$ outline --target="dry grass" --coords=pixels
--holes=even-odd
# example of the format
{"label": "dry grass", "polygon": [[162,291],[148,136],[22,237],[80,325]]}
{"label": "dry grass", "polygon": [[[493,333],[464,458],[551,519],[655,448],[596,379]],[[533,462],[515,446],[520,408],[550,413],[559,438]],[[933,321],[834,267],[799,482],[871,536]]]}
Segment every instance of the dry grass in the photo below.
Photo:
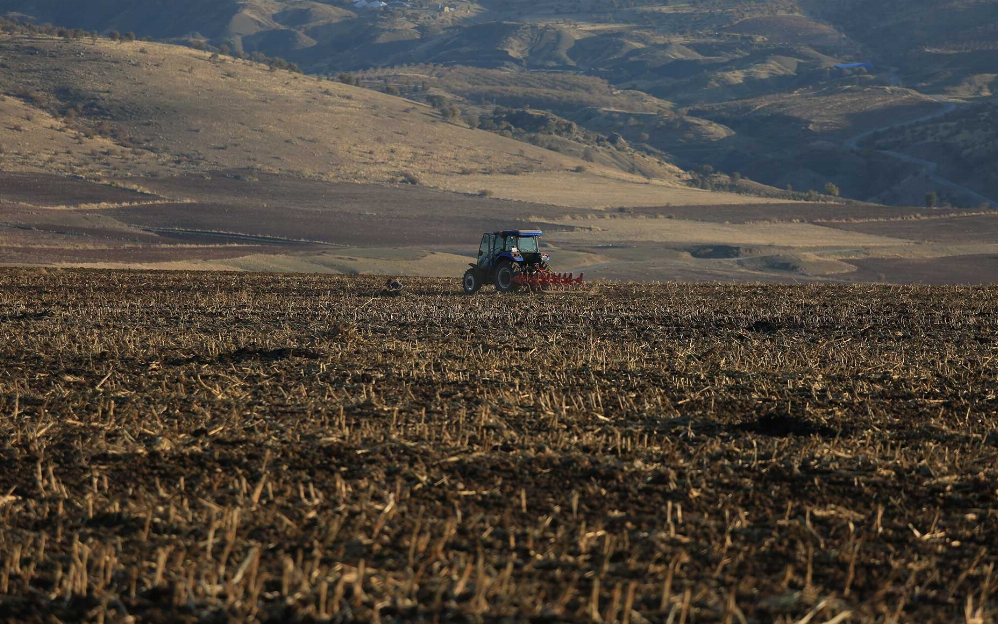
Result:
{"label": "dry grass", "polygon": [[145,152],[135,154],[105,137],[88,137],[67,126],[61,119],[11,96],[0,96],[0,166],[5,171],[44,171],[52,173],[85,175],[97,170],[108,172],[122,172],[129,171],[157,162],[151,153]]}
{"label": "dry grass", "polygon": [[425,621],[730,622],[985,622],[994,617],[996,435],[995,290],[864,287],[603,286],[588,294],[544,298],[540,312],[524,314],[536,298],[457,295],[457,281],[407,279],[404,296],[385,296],[379,279],[145,273],[5,271],[0,283],[0,595],[11,620],[176,621],[181,619]]}
{"label": "dry grass", "polygon": [[747,205],[757,203],[773,203],[773,199],[726,193],[701,191],[672,181],[651,180],[618,172],[598,171],[594,174],[585,168],[582,172],[562,172],[528,173],[521,175],[467,175],[449,180],[431,176],[427,179],[433,184],[461,192],[472,193],[486,185],[495,197],[515,200],[527,196],[533,201],[551,205],[578,208],[644,207],[674,205]]}
{"label": "dry grass", "polygon": [[674,219],[659,219],[644,215],[637,217],[626,215],[608,215],[604,216],[570,217],[542,221],[556,226],[569,226],[575,228],[567,231],[552,231],[548,237],[553,241],[581,244],[632,243],[640,241],[667,243],[722,243],[732,245],[776,246],[791,248],[814,248],[843,246],[866,247],[898,246],[909,242],[901,239],[829,228],[807,223],[720,223]]}
{"label": "dry grass", "polygon": [[[428,106],[369,90],[282,71],[270,71],[260,64],[224,57],[212,61],[209,54],[182,47],[150,43],[64,42],[44,37],[0,37],[0,49],[7,60],[0,76],[13,92],[35,93],[54,114],[74,104],[102,110],[101,116],[74,121],[72,127],[46,115],[46,122],[69,143],[80,136],[75,127],[96,129],[101,150],[86,144],[75,151],[72,159],[58,155],[48,163],[49,152],[63,150],[61,143],[11,151],[17,145],[0,130],[0,144],[12,143],[1,158],[9,170],[46,170],[95,177],[114,175],[158,176],[168,174],[234,169],[281,173],[318,179],[372,183],[398,183],[408,175],[442,189],[464,190],[468,180],[460,172],[472,168],[497,172],[541,173],[563,185],[598,193],[609,176],[635,183],[644,179],[607,166],[588,164],[586,175],[569,173],[584,163],[580,159],[443,120],[439,113]],[[505,184],[505,192],[514,199],[533,201],[551,195],[531,185]],[[649,168],[673,184],[683,172],[648,158]],[[616,186],[617,201],[626,203],[637,184]],[[8,97],[5,106],[38,108]],[[34,127],[8,133],[34,135]],[[31,140],[45,142],[47,137],[40,135]],[[480,184],[469,192],[492,186]],[[670,201],[663,193],[656,201]]]}
{"label": "dry grass", "polygon": [[405,253],[389,249],[353,249],[334,252],[280,256],[261,254],[235,258],[224,263],[225,267],[236,270],[360,274],[431,276],[438,277],[451,276],[459,272],[472,258],[449,253],[415,250],[409,250]]}
{"label": "dry grass", "polygon": [[746,123],[772,129],[774,133],[785,132],[789,135],[805,131],[809,137],[844,139],[866,131],[908,119],[916,119],[939,109],[939,103],[910,89],[875,86],[859,87],[843,87],[801,90],[790,95],[778,94],[704,106],[697,110],[707,118],[749,129]]}

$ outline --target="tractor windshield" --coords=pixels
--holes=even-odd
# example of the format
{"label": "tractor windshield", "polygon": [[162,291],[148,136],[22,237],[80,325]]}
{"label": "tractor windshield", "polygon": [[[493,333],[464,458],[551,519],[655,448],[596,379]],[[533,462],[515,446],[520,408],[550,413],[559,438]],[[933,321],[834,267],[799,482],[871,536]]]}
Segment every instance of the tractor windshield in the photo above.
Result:
{"label": "tractor windshield", "polygon": [[518,241],[517,246],[521,253],[536,253],[538,249],[537,237],[518,237]]}

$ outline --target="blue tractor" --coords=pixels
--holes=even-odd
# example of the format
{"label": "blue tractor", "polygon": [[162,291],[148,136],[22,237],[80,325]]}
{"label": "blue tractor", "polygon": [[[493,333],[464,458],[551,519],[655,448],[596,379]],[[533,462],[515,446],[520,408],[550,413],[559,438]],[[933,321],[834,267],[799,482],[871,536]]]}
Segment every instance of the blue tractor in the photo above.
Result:
{"label": "blue tractor", "polygon": [[505,293],[515,290],[524,283],[524,277],[535,272],[547,271],[548,255],[540,252],[538,241],[543,232],[536,230],[503,230],[484,234],[480,244],[477,263],[471,263],[463,278],[463,289],[468,294],[473,294],[485,283],[490,282],[494,283],[496,290]]}
{"label": "blue tractor", "polygon": [[536,230],[503,230],[484,234],[479,249],[477,263],[471,263],[463,278],[463,289],[468,294],[473,294],[486,282],[494,283],[496,290],[505,293],[522,288],[537,291],[556,286],[567,287],[582,285],[583,275],[575,277],[571,274],[554,274],[548,268],[549,255],[540,251],[539,238],[543,232]]}

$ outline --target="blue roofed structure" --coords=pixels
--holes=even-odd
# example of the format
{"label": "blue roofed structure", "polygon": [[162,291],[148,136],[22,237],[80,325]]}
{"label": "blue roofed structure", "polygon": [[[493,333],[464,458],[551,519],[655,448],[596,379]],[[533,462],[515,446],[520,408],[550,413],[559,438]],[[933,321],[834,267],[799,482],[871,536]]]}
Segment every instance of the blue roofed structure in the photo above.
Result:
{"label": "blue roofed structure", "polygon": [[833,66],[837,69],[845,69],[862,68],[873,69],[873,64],[866,62],[862,62],[858,63],[848,63],[840,64]]}

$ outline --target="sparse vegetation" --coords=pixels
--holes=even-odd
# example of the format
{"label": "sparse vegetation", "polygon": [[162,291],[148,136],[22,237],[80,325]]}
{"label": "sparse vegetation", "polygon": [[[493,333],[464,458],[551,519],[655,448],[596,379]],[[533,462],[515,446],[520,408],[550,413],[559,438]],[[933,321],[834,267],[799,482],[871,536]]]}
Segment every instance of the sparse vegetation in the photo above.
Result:
{"label": "sparse vegetation", "polygon": [[[904,152],[937,162],[942,173],[950,179],[966,184],[989,197],[998,197],[998,110],[998,105],[991,103],[982,103],[977,105],[964,107],[921,124],[900,127],[875,137],[873,143],[879,149]],[[973,201],[969,206],[976,206],[979,201]]]}
{"label": "sparse vegetation", "polygon": [[[724,128],[707,126],[698,115],[679,114],[671,108],[770,97],[794,101],[809,90],[828,100],[819,108],[827,112],[843,109],[834,96],[841,86],[858,96],[872,86],[929,85],[931,93],[947,91],[959,96],[986,97],[995,89],[989,34],[992,7],[986,2],[912,0],[908,3],[851,0],[830,4],[797,0],[712,0],[694,3],[682,11],[676,3],[606,2],[465,3],[444,13],[424,0],[414,0],[379,11],[351,11],[346,1],[305,9],[289,0],[254,0],[178,15],[157,4],[131,11],[128,0],[105,0],[103,15],[124,15],[111,24],[83,6],[27,1],[18,4],[18,13],[39,23],[62,21],[61,33],[74,37],[79,26],[118,29],[170,40],[186,32],[200,49],[252,49],[271,56],[282,56],[312,72],[347,71],[364,74],[372,83],[386,80],[404,93],[435,90],[463,100],[458,106],[528,105],[537,110],[548,110],[602,134],[604,125],[641,121],[647,126],[623,135],[634,144],[646,133],[653,148],[675,155],[687,166],[696,165]],[[782,126],[804,137],[823,126],[789,123]],[[229,27],[250,15],[259,20],[250,34]],[[750,126],[770,116],[761,108],[736,133],[751,135]],[[737,148],[722,154],[714,164],[726,168],[739,164],[722,158],[739,155]],[[869,61],[869,67],[834,68],[835,61]],[[773,145],[766,155],[774,156],[787,145]],[[809,169],[819,164],[807,159],[800,164]],[[348,44],[332,31],[350,34]],[[693,142],[680,154],[672,149]],[[870,24],[883,24],[890,36]],[[599,118],[588,126],[585,117]],[[844,195],[854,190],[843,184]]]}
{"label": "sparse vegetation", "polygon": [[[933,91],[986,99],[997,88],[986,36],[967,25],[986,22],[988,2],[971,6],[963,0],[866,7],[867,0],[844,2],[833,7],[799,0],[709,0],[680,11],[676,5],[641,1],[576,3],[474,3],[443,12],[422,0],[374,11],[350,11],[347,4],[328,3],[304,9],[286,0],[249,0],[206,13],[194,11],[180,18],[153,4],[113,23],[117,29],[176,40],[177,32],[187,32],[194,49],[263,62],[272,70],[309,71],[394,95],[428,100],[450,121],[492,130],[489,112],[497,105],[542,113],[575,126],[573,141],[582,146],[594,144],[587,134],[609,138],[610,144],[687,169],[706,163],[727,171],[737,168],[759,183],[741,187],[742,193],[771,193],[761,185],[818,189],[832,179],[843,197],[908,205],[921,202],[922,188],[908,190],[905,171],[868,150],[829,152],[846,138],[893,120],[918,117],[938,104],[903,86],[932,85]],[[976,123],[963,119],[952,129],[952,142],[962,146],[959,162],[947,151],[946,171],[985,195],[996,195],[998,175],[990,176],[993,151],[986,143],[967,145]],[[38,23],[58,19],[67,23],[50,31],[71,43],[86,33],[76,26],[108,28],[82,7],[60,8],[29,0],[18,7]],[[493,130],[506,137],[536,141],[551,151],[576,156],[582,148],[532,136],[566,135],[549,129],[519,132],[514,128]],[[674,173],[609,155],[600,164],[656,179]],[[896,33],[887,43],[856,18],[869,10]],[[230,25],[252,14],[260,30],[248,35],[229,30]],[[929,15],[942,36],[926,33],[912,15]],[[848,60],[867,61],[869,66],[834,68],[833,63]],[[980,196],[953,198],[959,205],[977,205]],[[133,33],[108,32],[121,42],[135,38]],[[10,21],[10,29],[19,32],[35,27]],[[923,42],[921,47],[907,48],[907,40]],[[108,6],[120,6],[126,0],[108,0]]]}
{"label": "sparse vegetation", "polygon": [[[471,194],[487,184],[476,183],[470,188],[448,178],[461,168],[534,172],[565,172],[578,154],[569,148],[558,154],[469,130],[458,118],[456,104],[447,103],[448,113],[456,123],[440,124],[409,103],[367,90],[358,90],[327,82],[303,81],[290,90],[287,84],[296,78],[281,71],[266,73],[249,63],[209,59],[214,52],[193,52],[181,47],[147,43],[147,64],[139,64],[137,46],[110,44],[105,40],[93,45],[66,44],[41,38],[27,45],[15,38],[0,40],[0,53],[5,59],[0,75],[10,94],[22,95],[24,100],[0,106],[15,113],[9,120],[42,110],[57,119],[48,132],[61,135],[56,142],[86,143],[72,158],[61,158],[49,168],[46,155],[20,157],[15,166],[45,165],[47,170],[68,175],[109,175],[112,169],[122,174],[141,175],[251,168],[281,163],[283,172],[365,183],[397,183],[399,171],[409,171],[429,185]],[[143,155],[133,160],[107,158],[108,141],[125,150],[141,150]],[[657,176],[668,181],[678,170],[660,166]],[[2,132],[16,133],[9,122],[0,131],[0,141],[11,142]],[[196,145],[191,143],[192,127],[200,131]],[[42,150],[49,141],[38,134],[37,142]],[[603,185],[592,175],[582,183]],[[187,99],[196,90],[204,97]],[[58,81],[50,69],[59,66]],[[317,158],[325,164],[316,171]],[[258,132],[265,125],[271,130]]]}

